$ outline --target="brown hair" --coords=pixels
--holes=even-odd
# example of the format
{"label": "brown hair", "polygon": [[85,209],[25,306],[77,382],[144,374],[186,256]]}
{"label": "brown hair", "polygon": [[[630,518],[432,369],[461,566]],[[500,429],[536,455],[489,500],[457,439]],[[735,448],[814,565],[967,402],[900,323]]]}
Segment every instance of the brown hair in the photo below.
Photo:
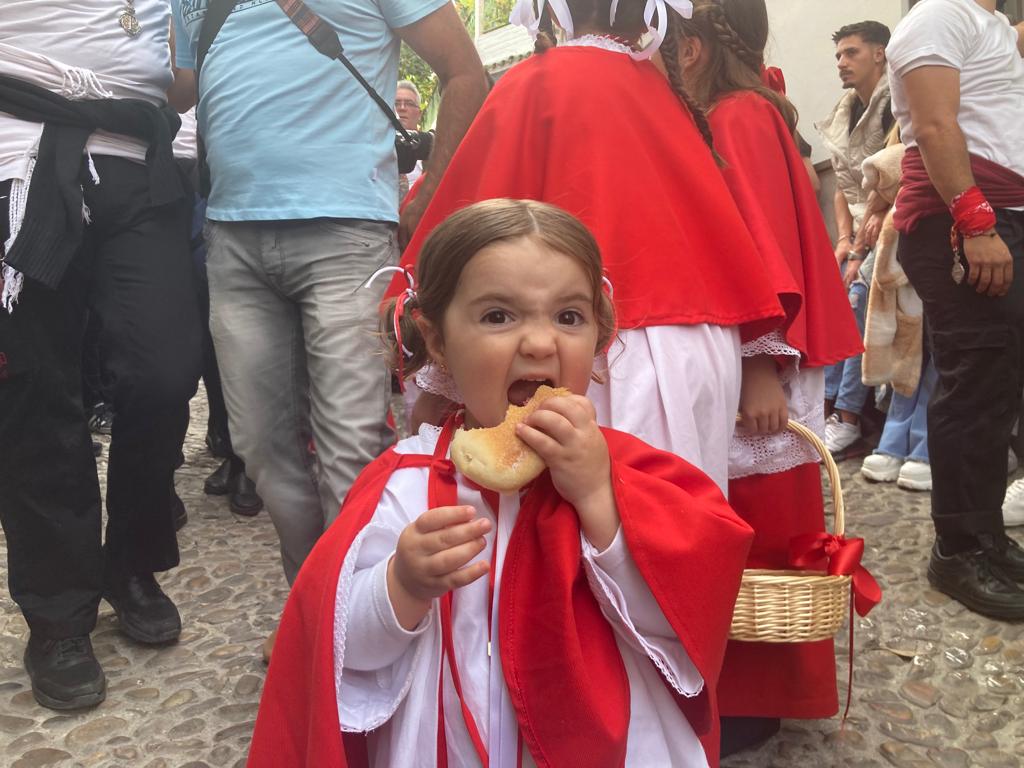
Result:
{"label": "brown hair", "polygon": [[[604,33],[630,40],[638,39],[647,29],[643,17],[645,3],[641,0],[623,0],[618,4],[614,25],[608,25],[611,4],[606,0],[566,0],[576,29],[588,24]],[[669,83],[684,109],[691,117],[708,147],[714,152],[712,134],[704,110],[690,95],[683,86],[680,78],[669,76]],[[549,5],[545,5],[544,11],[540,19],[539,30],[535,43],[535,54],[540,54],[557,45],[552,19],[552,12]],[[660,50],[664,54],[666,45],[673,36],[673,22],[679,19],[675,11],[668,9],[668,32]]]}
{"label": "brown hair", "polygon": [[[471,205],[452,214],[433,230],[424,243],[417,262],[417,296],[409,301],[401,319],[402,343],[411,354],[403,363],[403,372],[409,377],[431,361],[425,342],[412,316],[417,311],[437,328],[442,328],[444,315],[456,292],[464,268],[478,252],[495,243],[525,237],[533,238],[553,250],[575,259],[586,273],[594,299],[593,307],[599,330],[595,355],[604,349],[615,333],[614,309],[610,298],[603,290],[602,262],[598,245],[586,227],[570,214],[552,205],[530,200],[493,199]],[[397,369],[398,356],[403,354],[394,335],[393,316],[398,299],[392,299],[385,306],[381,327],[392,369]]]}
{"label": "brown hair", "polygon": [[[797,109],[785,96],[765,86],[760,77],[769,33],[768,15],[764,0],[695,0],[692,19],[679,19],[677,34],[683,37],[698,37],[709,52],[708,66],[696,75],[695,95],[702,104],[710,106],[728,94],[741,91],[752,91],[762,96],[777,108],[791,131],[795,133],[798,117]],[[666,56],[666,66],[670,74],[679,67],[672,67]]]}

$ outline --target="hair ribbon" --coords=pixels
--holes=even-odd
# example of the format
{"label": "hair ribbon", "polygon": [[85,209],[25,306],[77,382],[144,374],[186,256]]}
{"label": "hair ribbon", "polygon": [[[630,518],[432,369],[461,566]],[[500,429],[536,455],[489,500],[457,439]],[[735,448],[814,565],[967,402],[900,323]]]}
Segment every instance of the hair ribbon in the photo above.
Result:
{"label": "hair ribbon", "polygon": [[363,284],[364,288],[372,285],[375,280],[383,274],[390,273],[400,273],[404,275],[408,284],[404,291],[397,299],[393,313],[393,331],[396,343],[401,352],[397,357],[397,373],[400,390],[404,393],[404,359],[412,358],[413,354],[404,344],[401,331],[401,322],[409,302],[418,298],[414,276],[408,269],[396,266],[387,266],[379,269]]}
{"label": "hair ribbon", "polygon": [[511,24],[521,26],[527,29],[532,38],[536,38],[539,31],[539,25],[546,5],[550,7],[559,26],[563,28],[568,38],[574,37],[574,29],[572,16],[567,4],[566,0],[536,0],[537,6],[533,7],[535,0],[517,0],[510,13],[509,20]]}
{"label": "hair ribbon", "polygon": [[[647,0],[643,14],[644,23],[651,35],[651,40],[641,50],[629,52],[632,59],[639,61],[650,59],[658,49],[665,38],[668,26],[668,14],[667,7],[671,7],[684,19],[692,18],[693,6],[691,0]],[[614,26],[619,0],[612,0],[609,17],[609,24]],[[656,13],[658,18],[656,25],[651,25]]]}

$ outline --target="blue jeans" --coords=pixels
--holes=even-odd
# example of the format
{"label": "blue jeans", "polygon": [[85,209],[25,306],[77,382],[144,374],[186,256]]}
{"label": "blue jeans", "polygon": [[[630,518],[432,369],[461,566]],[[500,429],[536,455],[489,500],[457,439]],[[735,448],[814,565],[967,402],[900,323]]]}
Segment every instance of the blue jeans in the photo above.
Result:
{"label": "blue jeans", "polygon": [[892,456],[900,459],[929,463],[929,454],[927,440],[927,408],[938,379],[937,371],[931,359],[926,355],[925,361],[919,385],[913,396],[907,397],[894,392],[879,444],[874,453]]}
{"label": "blue jeans", "polygon": [[[862,355],[855,356],[829,366],[826,370],[825,381],[825,395],[826,399],[835,401],[835,409],[849,412],[858,415],[862,413],[870,388],[864,385],[861,377]],[[859,281],[850,286],[848,295],[859,332],[862,338],[864,333],[867,302],[868,286]]]}

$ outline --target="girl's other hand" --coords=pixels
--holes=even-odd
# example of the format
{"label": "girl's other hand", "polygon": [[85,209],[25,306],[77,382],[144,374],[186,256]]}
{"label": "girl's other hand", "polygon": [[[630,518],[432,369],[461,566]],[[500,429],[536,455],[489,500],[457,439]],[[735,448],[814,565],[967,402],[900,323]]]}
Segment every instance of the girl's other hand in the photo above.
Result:
{"label": "girl's other hand", "polygon": [[603,550],[612,542],[618,529],[619,519],[612,488],[610,459],[607,443],[597,424],[595,407],[585,396],[551,397],[515,429],[517,436],[538,453],[548,466],[554,486],[561,496],[575,507],[585,535],[596,548]]}
{"label": "girl's other hand", "polygon": [[489,563],[482,561],[468,565],[486,546],[485,534],[491,529],[491,522],[485,518],[475,518],[476,512],[472,506],[451,506],[432,509],[425,512],[403,530],[387,572],[388,593],[399,622],[408,630],[414,629],[429,610],[432,600],[452,590],[468,585],[489,571]]}
{"label": "girl's other hand", "polygon": [[785,394],[779,378],[774,359],[769,354],[743,358],[740,409],[741,424],[749,434],[775,434],[784,430],[788,423],[788,407]]}

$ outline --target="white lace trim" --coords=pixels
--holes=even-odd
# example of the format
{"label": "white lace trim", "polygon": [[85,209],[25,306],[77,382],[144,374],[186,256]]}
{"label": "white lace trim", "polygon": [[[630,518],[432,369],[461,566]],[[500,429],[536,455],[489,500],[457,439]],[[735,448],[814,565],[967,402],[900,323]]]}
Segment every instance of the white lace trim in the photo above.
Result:
{"label": "white lace trim", "polygon": [[415,376],[415,383],[422,390],[445,398],[456,403],[463,403],[463,398],[454,380],[447,371],[433,364],[429,364],[418,371]]}
{"label": "white lace trim", "polygon": [[615,598],[608,585],[598,572],[601,568],[593,559],[596,550],[581,532],[581,543],[586,565],[585,571],[592,590],[598,590],[605,599],[605,605],[616,614],[623,626],[649,659],[653,662],[664,678],[677,693],[687,698],[694,698],[704,690],[704,680],[693,690],[686,690],[656,648],[646,640],[636,628],[629,616],[618,608]]}
{"label": "white lace trim", "polygon": [[559,47],[592,47],[621,53],[630,54],[633,52],[630,47],[606,36],[589,34],[567,40],[559,44]]}
{"label": "white lace trim", "polygon": [[[730,445],[729,456],[729,479],[735,479],[757,474],[774,474],[784,472],[807,463],[818,463],[820,458],[816,451],[803,439],[788,431],[775,435],[745,435],[738,426]],[[823,439],[825,426],[823,402],[824,394],[824,369],[816,368],[797,373],[784,383],[791,419],[805,426]]]}
{"label": "white lace trim", "polygon": [[759,355],[768,355],[786,357],[795,357],[799,360],[800,352],[788,344],[780,330],[776,329],[769,333],[753,340],[742,344],[741,353],[743,357],[751,357]]}

